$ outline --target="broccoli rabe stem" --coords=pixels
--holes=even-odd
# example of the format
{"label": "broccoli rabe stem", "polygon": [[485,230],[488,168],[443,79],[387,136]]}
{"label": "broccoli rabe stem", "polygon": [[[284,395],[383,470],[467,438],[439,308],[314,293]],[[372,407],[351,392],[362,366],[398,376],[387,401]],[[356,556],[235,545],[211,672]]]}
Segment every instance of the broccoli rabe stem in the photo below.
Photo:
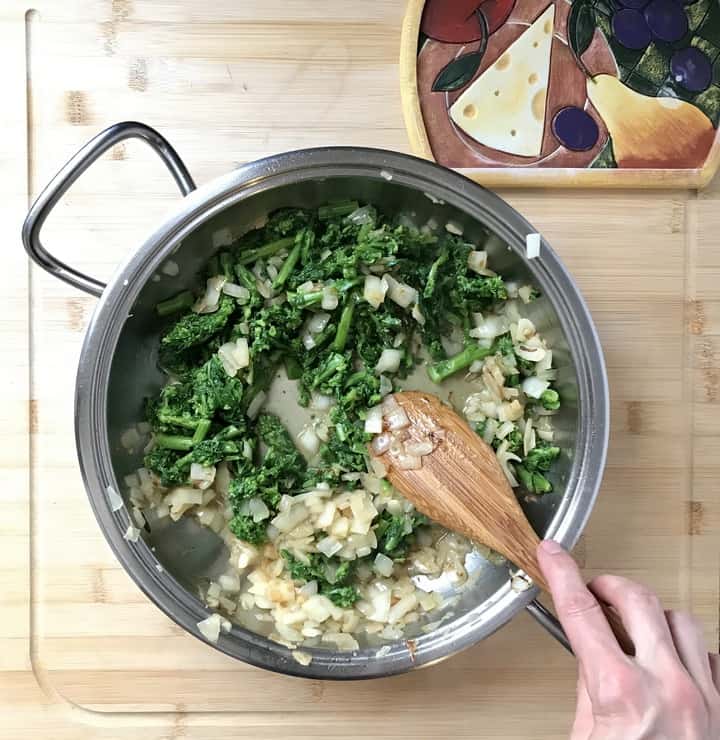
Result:
{"label": "broccoli rabe stem", "polygon": [[158,316],[163,317],[182,311],[191,307],[195,301],[191,291],[184,291],[168,299],[157,304],[156,309]]}
{"label": "broccoli rabe stem", "polygon": [[233,277],[233,260],[232,255],[228,252],[222,252],[219,256],[219,268],[221,273],[227,281],[232,281]]}
{"label": "broccoli rabe stem", "polygon": [[[291,304],[300,308],[310,307],[321,303],[324,293],[322,289],[318,290],[313,290],[295,293],[288,293],[288,299]],[[342,295],[352,288],[359,284],[363,278],[356,278],[352,279],[345,279],[327,283],[327,285],[334,287],[338,294]]]}
{"label": "broccoli rabe stem", "polygon": [[240,263],[235,263],[235,273],[241,285],[251,291],[256,291],[256,281],[255,277],[250,270]]}
{"label": "broccoli rabe stem", "polygon": [[302,368],[297,359],[293,355],[289,355],[284,358],[285,369],[288,379],[293,380],[299,379],[302,375]]}
{"label": "broccoli rabe stem", "polygon": [[282,288],[292,273],[299,259],[301,250],[302,243],[300,239],[296,239],[295,245],[283,263],[281,268],[273,284],[274,291]]}
{"label": "broccoli rabe stem", "polygon": [[318,217],[322,222],[334,218],[348,215],[358,209],[359,205],[357,201],[348,200],[335,203],[320,207],[318,210]]}
{"label": "broccoli rabe stem", "polygon": [[157,447],[181,451],[188,451],[192,449],[195,444],[194,437],[185,437],[178,435],[174,435],[159,433],[155,435],[155,443]]}
{"label": "broccoli rabe stem", "polygon": [[356,295],[350,295],[342,311],[339,323],[333,344],[333,349],[337,351],[343,351],[346,345],[348,338],[350,326],[351,326],[356,304]]}
{"label": "broccoli rabe stem", "polygon": [[476,344],[467,347],[459,353],[447,359],[435,363],[429,366],[427,371],[430,378],[434,383],[438,384],[442,382],[447,378],[455,373],[468,367],[477,360],[483,359],[493,353],[493,347],[483,347]]}
{"label": "broccoli rabe stem", "polygon": [[259,259],[271,256],[280,251],[291,247],[295,241],[295,235],[289,237],[285,237],[257,248],[249,250],[241,254],[238,259],[238,263],[241,265],[251,264]]}
{"label": "broccoli rabe stem", "polygon": [[209,430],[212,422],[208,419],[203,419],[199,422],[192,439],[193,444],[197,444],[204,440]]}

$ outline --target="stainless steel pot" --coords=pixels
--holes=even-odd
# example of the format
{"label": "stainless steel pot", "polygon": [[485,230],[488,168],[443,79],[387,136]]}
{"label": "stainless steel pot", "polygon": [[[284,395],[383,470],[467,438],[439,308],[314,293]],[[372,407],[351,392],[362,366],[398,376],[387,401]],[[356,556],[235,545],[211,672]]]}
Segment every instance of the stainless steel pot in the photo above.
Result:
{"label": "stainless steel pot", "polygon": [[[504,201],[460,175],[429,162],[393,152],[358,148],[323,148],[286,153],[248,164],[197,189],[175,150],[155,131],[139,123],[121,123],[107,129],[86,145],[58,173],[32,207],[23,226],[23,240],[28,253],[42,268],[99,299],[85,338],[76,384],[76,438],[80,464],[88,496],[100,527],[122,565],[148,597],[184,629],[203,640],[196,625],[209,614],[195,593],[192,584],[224,556],[219,542],[183,520],[171,526],[158,524],[135,544],[122,538],[130,521],[125,508],[113,512],[105,490],[109,485],[120,491],[123,476],[137,467],[140,460],[125,453],[119,439],[124,429],[141,419],[143,398],[157,390],[163,379],[156,366],[156,345],[161,326],[153,310],[158,301],[194,284],[196,273],[212,254],[212,234],[229,225],[236,234],[248,229],[276,207],[292,205],[315,206],[344,196],[372,202],[394,211],[406,211],[444,223],[450,219],[462,225],[468,238],[480,237],[483,224],[509,245],[491,256],[494,267],[513,278],[535,282],[545,298],[531,305],[533,318],[552,342],[565,409],[556,419],[563,455],[553,480],[557,492],[522,504],[537,532],[572,548],[583,530],[597,494],[605,462],[609,423],[607,378],[601,349],[591,317],[576,285],[553,250],[543,241],[540,259],[526,260],[525,236],[536,230]],[[61,262],[44,248],[38,234],[53,206],[87,167],[112,145],[126,138],[142,138],[161,156],[185,197],[174,212],[117,271],[107,286]],[[472,584],[435,630],[392,645],[390,653],[378,659],[376,647],[365,647],[353,654],[311,649],[313,660],[307,668],[294,661],[288,649],[238,626],[221,636],[216,647],[229,655],[264,668],[305,677],[329,679],[367,678],[396,674],[439,661],[493,633],[524,607],[567,647],[567,642],[556,620],[535,600],[535,589],[519,594],[510,589],[507,567],[495,566],[477,556],[470,564]],[[180,267],[179,275],[169,280],[159,268],[170,258]]]}

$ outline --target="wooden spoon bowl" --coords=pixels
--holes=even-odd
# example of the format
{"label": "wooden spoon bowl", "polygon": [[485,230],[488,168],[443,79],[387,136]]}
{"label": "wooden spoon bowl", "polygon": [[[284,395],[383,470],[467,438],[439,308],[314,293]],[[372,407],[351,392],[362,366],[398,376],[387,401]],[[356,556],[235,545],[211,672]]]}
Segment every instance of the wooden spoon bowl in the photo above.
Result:
{"label": "wooden spoon bowl", "polygon": [[[440,524],[496,551],[518,566],[545,592],[549,592],[549,587],[539,567],[536,552],[540,540],[525,516],[491,447],[484,442],[454,410],[432,395],[414,391],[395,393],[395,399],[410,420],[409,435],[433,440],[434,450],[422,457],[422,466],[413,470],[401,467],[397,457],[390,452],[377,456],[386,468],[388,480],[421,512]],[[618,615],[609,605],[601,604],[614,632],[625,652],[632,655],[633,645]]]}

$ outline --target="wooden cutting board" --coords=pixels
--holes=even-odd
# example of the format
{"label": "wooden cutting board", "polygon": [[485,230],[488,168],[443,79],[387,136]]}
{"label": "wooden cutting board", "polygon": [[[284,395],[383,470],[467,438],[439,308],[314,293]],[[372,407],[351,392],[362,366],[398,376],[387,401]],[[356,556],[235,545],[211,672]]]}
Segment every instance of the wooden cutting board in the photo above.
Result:
{"label": "wooden cutting board", "polygon": [[[575,668],[572,659],[524,615],[476,647],[439,665],[394,679],[348,684],[289,679],[236,663],[183,633],[148,601],[115,561],[91,514],[77,466],[73,435],[74,376],[83,335],[96,301],[28,266],[20,247],[19,226],[28,202],[69,155],[102,127],[121,119],[141,119],[167,134],[200,184],[244,161],[282,150],[325,144],[360,144],[408,150],[400,107],[397,61],[404,8],[402,0],[370,0],[362,4],[316,0],[223,0],[202,4],[188,0],[76,0],[61,4],[43,0],[32,14],[14,0],[0,9],[6,128],[0,147],[7,309],[2,313],[3,369],[0,451],[6,509],[0,525],[3,595],[0,601],[0,703],[4,703],[0,737],[109,738],[406,737],[565,738],[572,717]],[[554,245],[577,279],[595,317],[607,355],[612,393],[612,442],[601,497],[576,554],[588,577],[606,570],[627,574],[656,588],[668,606],[695,610],[717,649],[720,508],[717,500],[720,379],[720,249],[715,238],[720,228],[720,187],[704,191],[559,193],[513,191],[507,197]],[[117,146],[77,183],[46,227],[45,241],[69,263],[104,279],[176,201],[177,195],[162,166],[139,143]]]}

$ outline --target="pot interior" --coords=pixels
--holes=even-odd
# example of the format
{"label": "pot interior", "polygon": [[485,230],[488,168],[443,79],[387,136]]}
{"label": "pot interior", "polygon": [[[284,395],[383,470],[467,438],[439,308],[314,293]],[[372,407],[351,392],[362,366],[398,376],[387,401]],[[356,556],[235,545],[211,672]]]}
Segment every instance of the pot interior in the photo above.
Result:
{"label": "pot interior", "polygon": [[[466,240],[483,243],[486,229],[495,230],[509,244],[490,252],[489,264],[508,279],[538,285],[543,297],[524,308],[551,345],[564,407],[554,420],[563,454],[550,475],[555,492],[532,500],[519,500],[534,529],[542,536],[563,517],[578,482],[575,461],[583,455],[576,445],[579,420],[577,372],[554,304],[558,289],[550,272],[524,259],[526,225],[510,208],[504,207],[518,222],[508,227],[504,213],[496,216],[497,223],[484,225],[446,195],[445,202],[437,202],[443,190],[430,196],[401,176],[377,171],[374,175],[335,176],[306,176],[295,182],[256,188],[252,193],[214,214],[156,261],[154,274],[142,287],[119,336],[112,362],[107,398],[107,436],[113,469],[122,491],[122,478],[142,464],[142,450],[128,453],[121,441],[122,433],[142,420],[145,397],[156,394],[165,379],[157,368],[157,343],[165,324],[155,316],[155,304],[181,290],[198,286],[198,274],[217,248],[217,233],[226,228],[236,237],[262,223],[270,211],[285,206],[313,207],[346,197],[374,204],[379,210],[394,214],[404,212],[420,226],[432,218],[442,227],[450,220],[463,227]],[[222,571],[227,552],[218,537],[185,518],[174,524],[168,519],[149,521],[150,530],[142,535],[165,569],[197,599],[198,583]],[[469,555],[470,583],[460,591],[458,602],[427,617],[432,623],[444,616],[442,630],[425,635],[420,622],[408,636],[428,643],[439,636],[449,644],[441,652],[451,653],[450,636],[454,630],[469,631],[490,612],[497,613],[513,602],[529,600],[510,591],[508,583],[508,564],[494,564],[478,553]],[[294,402],[294,383],[278,373],[268,405],[295,433],[303,426],[305,412]],[[441,394],[461,410],[465,396],[473,389],[460,377],[442,387]],[[437,391],[421,368],[405,386]],[[452,593],[452,584],[440,582],[427,586]],[[242,629],[222,639],[243,639]],[[488,194],[490,213],[499,200]],[[168,276],[175,264],[179,268],[177,276]]]}

